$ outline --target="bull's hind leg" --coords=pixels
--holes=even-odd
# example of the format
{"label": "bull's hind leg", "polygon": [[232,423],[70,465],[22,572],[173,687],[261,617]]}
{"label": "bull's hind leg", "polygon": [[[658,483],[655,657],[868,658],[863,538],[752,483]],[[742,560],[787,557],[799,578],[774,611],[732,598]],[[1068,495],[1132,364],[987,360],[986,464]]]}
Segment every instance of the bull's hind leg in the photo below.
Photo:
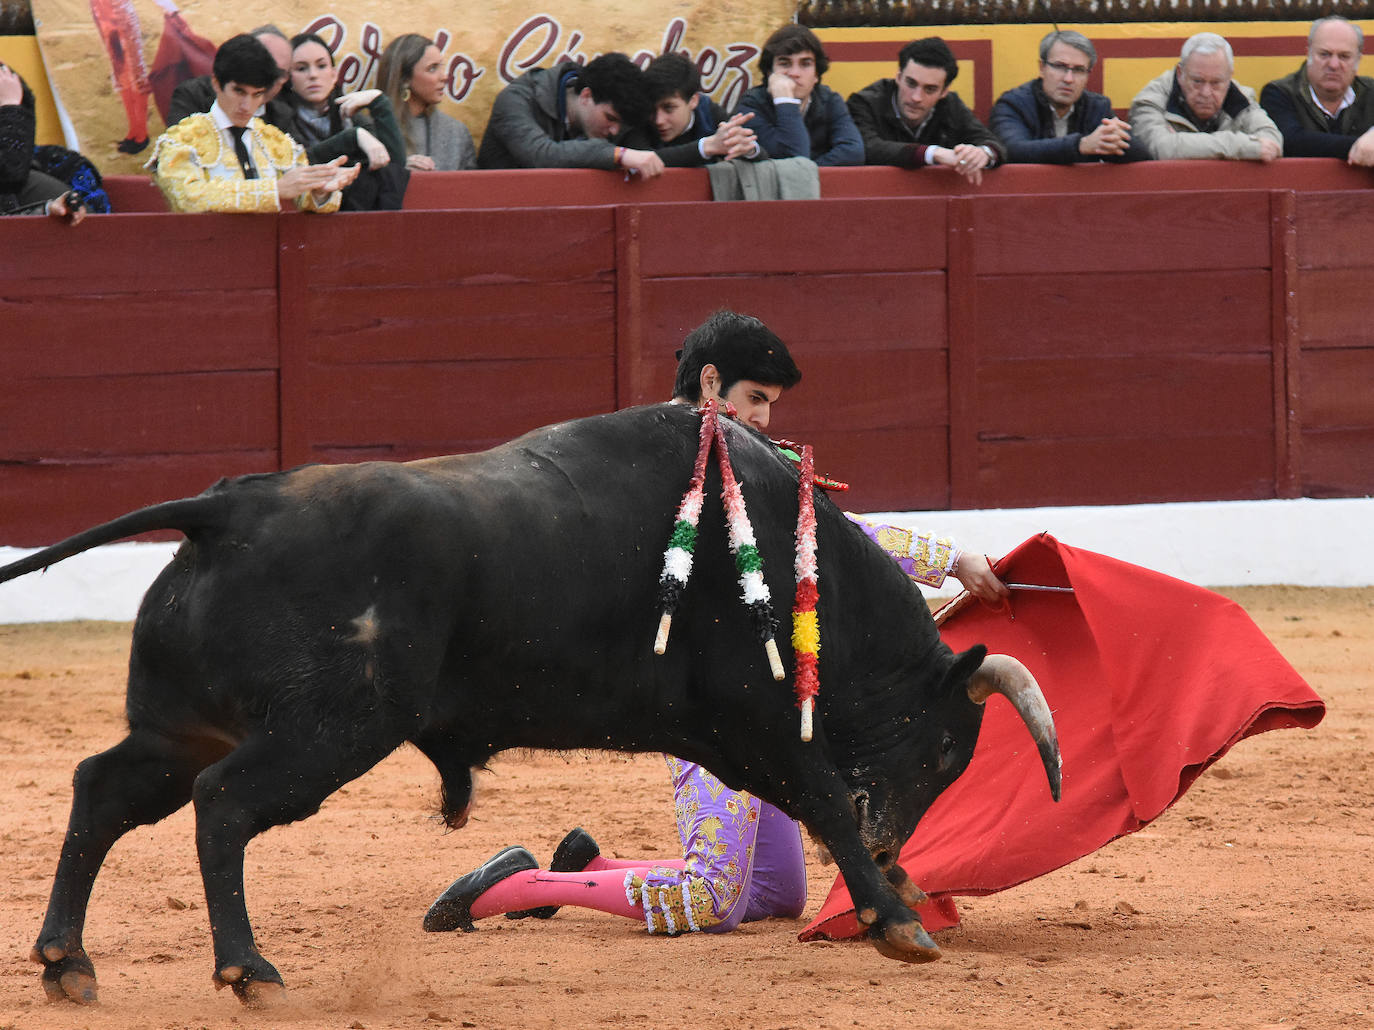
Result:
{"label": "bull's hind leg", "polygon": [[193,791],[197,823],[197,845],[214,945],[216,987],[230,986],[244,1004],[269,1003],[285,989],[279,972],[258,952],[247,912],[243,876],[244,854],[247,843],[264,830],[308,817],[339,787],[366,772],[398,747],[405,736],[376,723],[362,728],[313,727],[309,733],[295,733],[279,728],[253,736],[196,778]]}
{"label": "bull's hind leg", "polygon": [[119,838],[134,827],[157,822],[189,801],[194,777],[214,756],[199,756],[195,750],[151,732],[134,730],[117,746],[81,761],[74,775],[72,808],[44,923],[31,957],[44,966],[42,981],[49,1000],[88,1004],[97,1000],[96,973],[83,945],[83,929],[92,886],[106,855]]}

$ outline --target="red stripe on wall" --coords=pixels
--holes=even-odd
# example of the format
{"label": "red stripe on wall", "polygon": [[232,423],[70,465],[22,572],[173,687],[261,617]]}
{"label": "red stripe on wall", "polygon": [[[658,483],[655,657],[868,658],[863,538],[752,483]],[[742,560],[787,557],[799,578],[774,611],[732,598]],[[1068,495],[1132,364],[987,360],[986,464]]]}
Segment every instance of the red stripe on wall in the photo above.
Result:
{"label": "red stripe on wall", "polygon": [[[1101,61],[1110,58],[1153,58],[1178,56],[1188,36],[1092,40]],[[1306,38],[1301,36],[1273,36],[1269,37],[1240,37],[1228,40],[1236,56],[1291,56],[1300,57],[1306,53]]]}

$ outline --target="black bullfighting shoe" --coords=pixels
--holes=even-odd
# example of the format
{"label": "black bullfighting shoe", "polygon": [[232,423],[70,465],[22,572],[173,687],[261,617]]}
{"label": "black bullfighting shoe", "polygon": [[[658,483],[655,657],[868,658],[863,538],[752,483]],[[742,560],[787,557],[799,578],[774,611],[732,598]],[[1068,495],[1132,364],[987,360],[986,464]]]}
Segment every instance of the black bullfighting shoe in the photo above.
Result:
{"label": "black bullfighting shoe", "polygon": [[[549,867],[549,872],[581,872],[594,859],[600,855],[599,845],[584,829],[578,827],[568,833],[557,846]],[[555,915],[560,906],[543,906],[506,913],[506,919],[518,919],[529,917],[548,919]]]}
{"label": "black bullfighting shoe", "polygon": [[423,928],[429,932],[440,932],[461,929],[469,933],[475,929],[471,913],[471,906],[480,896],[497,883],[519,872],[539,869],[538,863],[529,851],[519,846],[512,846],[502,850],[475,870],[457,879],[436,900],[424,915]]}

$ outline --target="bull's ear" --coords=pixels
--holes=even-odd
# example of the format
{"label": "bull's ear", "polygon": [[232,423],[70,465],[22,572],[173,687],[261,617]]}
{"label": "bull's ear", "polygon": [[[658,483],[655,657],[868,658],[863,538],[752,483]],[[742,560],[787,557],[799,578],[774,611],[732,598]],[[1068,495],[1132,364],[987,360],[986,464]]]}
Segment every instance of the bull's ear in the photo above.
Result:
{"label": "bull's ear", "polygon": [[978,644],[965,651],[954,656],[954,660],[945,677],[945,692],[964,691],[969,680],[981,666],[987,654],[987,649],[983,644]]}

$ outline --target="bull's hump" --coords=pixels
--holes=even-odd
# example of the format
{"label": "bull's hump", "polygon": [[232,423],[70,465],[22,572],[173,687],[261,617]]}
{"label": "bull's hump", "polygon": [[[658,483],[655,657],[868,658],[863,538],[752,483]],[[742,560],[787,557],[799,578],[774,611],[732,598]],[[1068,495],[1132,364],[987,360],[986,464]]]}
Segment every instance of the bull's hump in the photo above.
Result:
{"label": "bull's hump", "polygon": [[289,471],[285,474],[281,486],[281,493],[285,498],[302,501],[316,495],[321,491],[326,491],[341,481],[341,470],[351,466],[323,465],[309,465]]}
{"label": "bull's hump", "polygon": [[461,463],[471,455],[454,455],[405,463],[382,461],[374,461],[350,464],[324,464],[304,466],[285,472],[280,482],[280,495],[285,499],[299,501],[316,500],[346,491],[353,492],[370,487],[384,487],[408,480],[420,478],[414,473],[424,471],[427,467],[436,468],[445,463]]}
{"label": "bull's hump", "polygon": [[[354,464],[308,465],[281,474],[275,481],[275,494],[295,509],[361,495],[390,495],[399,489],[415,500],[482,483],[484,490],[520,492],[557,482],[554,493],[578,493],[612,473],[624,484],[625,475],[648,479],[640,486],[654,485],[666,473],[682,472],[679,467],[695,448],[699,415],[687,405],[664,402],[566,421],[543,427],[485,451],[432,457],[403,462],[372,461]],[[735,444],[741,427],[730,422],[727,428]]]}
{"label": "bull's hump", "polygon": [[690,408],[676,403],[664,402],[569,420],[539,428],[485,451],[415,460],[407,463],[407,467],[440,474],[486,471],[499,472],[530,466],[530,462],[542,457],[572,464],[632,457],[641,451],[648,456],[662,453],[663,440],[650,435],[654,429],[668,428],[675,437],[687,430],[687,438],[695,438],[697,416]]}

